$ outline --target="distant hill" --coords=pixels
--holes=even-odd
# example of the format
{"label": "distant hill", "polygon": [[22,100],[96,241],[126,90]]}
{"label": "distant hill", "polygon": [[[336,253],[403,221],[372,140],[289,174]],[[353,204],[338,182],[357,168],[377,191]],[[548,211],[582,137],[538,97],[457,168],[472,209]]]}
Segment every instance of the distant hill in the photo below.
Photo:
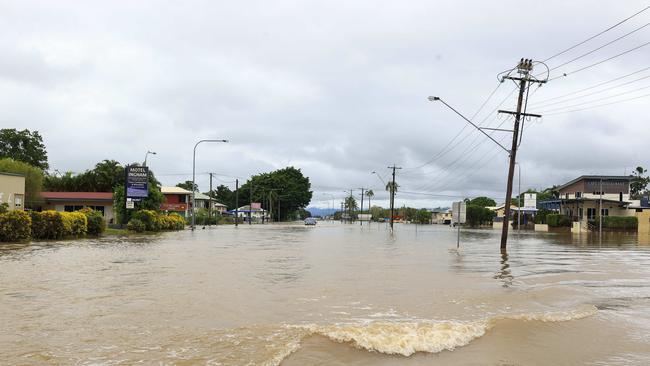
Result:
{"label": "distant hill", "polygon": [[337,211],[339,211],[334,209],[325,208],[307,207],[306,210],[311,213],[312,216],[326,216],[331,215]]}

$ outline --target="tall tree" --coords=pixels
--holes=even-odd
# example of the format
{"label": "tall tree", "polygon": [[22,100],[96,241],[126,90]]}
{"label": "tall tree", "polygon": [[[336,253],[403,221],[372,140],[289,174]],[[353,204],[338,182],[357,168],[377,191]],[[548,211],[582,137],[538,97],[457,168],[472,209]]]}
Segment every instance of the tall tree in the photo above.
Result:
{"label": "tall tree", "polygon": [[633,173],[631,182],[630,183],[630,196],[634,199],[638,199],[642,196],[647,193],[646,187],[650,182],[650,177],[646,176],[647,170],[642,167],[638,166]]}
{"label": "tall tree", "polygon": [[176,186],[187,190],[191,192],[197,192],[199,191],[198,186],[197,184],[189,180],[186,181],[181,183],[178,183]]}
{"label": "tall tree", "polygon": [[309,178],[304,176],[300,170],[293,167],[289,167],[270,172],[253,176],[239,188],[239,200],[241,204],[246,204],[249,202],[260,202],[265,209],[270,209],[267,198],[272,197],[274,215],[277,215],[277,208],[280,207],[280,220],[285,220],[291,217],[296,217],[296,211],[307,206],[311,200],[313,193],[310,189],[311,185]]}
{"label": "tall tree", "polygon": [[210,196],[217,201],[227,206],[228,209],[234,209],[235,207],[234,192],[228,187],[224,185],[218,185],[217,188],[210,192],[205,193]]}
{"label": "tall tree", "polygon": [[492,207],[496,206],[496,202],[492,199],[487,197],[477,197],[471,200],[467,199],[464,201],[469,205],[473,205],[483,207]]}
{"label": "tall tree", "polygon": [[49,174],[45,177],[44,184],[45,191],[66,191],[89,192],[112,192],[116,186],[124,184],[124,168],[116,160],[104,160],[101,162],[97,163],[93,169],[87,170],[83,173],[75,175],[72,172]]}
{"label": "tall tree", "polygon": [[352,196],[349,196],[345,198],[344,204],[346,209],[352,211],[357,209],[358,207],[356,199]]}
{"label": "tall tree", "polygon": [[371,200],[373,196],[374,198],[374,193],[372,189],[370,189],[365,192],[367,193],[365,193],[368,198],[368,206],[369,208],[373,206],[371,206]]}
{"label": "tall tree", "polygon": [[46,150],[41,136],[38,131],[32,131],[25,129],[20,131],[12,128],[13,129],[0,129],[0,158],[9,158],[29,164],[42,170],[47,170],[49,167]]}

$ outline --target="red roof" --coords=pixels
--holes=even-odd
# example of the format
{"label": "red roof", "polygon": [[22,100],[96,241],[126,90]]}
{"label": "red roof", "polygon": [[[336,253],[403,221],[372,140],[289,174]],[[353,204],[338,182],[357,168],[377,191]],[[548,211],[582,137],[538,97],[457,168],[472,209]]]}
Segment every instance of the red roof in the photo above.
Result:
{"label": "red roof", "polygon": [[92,201],[103,200],[113,200],[113,192],[41,192],[41,197],[47,200],[87,200]]}

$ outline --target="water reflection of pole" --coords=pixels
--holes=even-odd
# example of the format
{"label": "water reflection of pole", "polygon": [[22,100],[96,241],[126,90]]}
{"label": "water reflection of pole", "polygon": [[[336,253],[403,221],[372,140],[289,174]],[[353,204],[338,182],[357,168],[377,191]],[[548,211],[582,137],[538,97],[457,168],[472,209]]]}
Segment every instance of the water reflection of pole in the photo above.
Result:
{"label": "water reflection of pole", "polygon": [[518,221],[517,228],[518,232],[520,232],[521,216],[521,167],[519,163],[515,162],[518,168],[518,217]]}

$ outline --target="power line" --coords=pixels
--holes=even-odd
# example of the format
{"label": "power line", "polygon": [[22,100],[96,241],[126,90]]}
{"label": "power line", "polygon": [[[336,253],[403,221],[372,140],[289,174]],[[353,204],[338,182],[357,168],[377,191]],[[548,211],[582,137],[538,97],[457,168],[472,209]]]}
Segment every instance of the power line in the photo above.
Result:
{"label": "power line", "polygon": [[551,56],[542,62],[546,62],[554,58],[572,50],[607,32],[615,28],[631,19],[644,12],[650,8],[650,6],[648,6],[634,14],[624,19],[602,31],[570,47]]}
{"label": "power line", "polygon": [[552,81],[562,77],[565,77],[588,69],[594,67],[603,63],[622,56],[639,49],[648,45],[650,42],[647,42],[640,45],[605,59],[583,67],[578,69],[571,72],[562,74],[548,80],[548,81]]}
{"label": "power line", "polygon": [[572,108],[596,102],[598,102],[606,100],[620,96],[625,95],[632,93],[650,88],[650,85],[624,92],[605,97],[579,103],[567,106],[565,106],[558,108],[548,110],[542,113],[553,113],[553,112],[567,108]]}
{"label": "power line", "polygon": [[574,58],[550,69],[548,71],[552,71],[567,65],[587,56],[604,48],[632,34],[637,32],[650,25],[650,22],[645,24],[619,37],[600,46],[592,50]]}
{"label": "power line", "polygon": [[645,94],[640,96],[630,98],[612,102],[583,108],[563,111],[556,112],[552,112],[545,115],[555,115],[581,111],[593,109],[621,103],[648,97],[650,96],[650,92],[649,94]]}
{"label": "power line", "polygon": [[[551,101],[562,98],[572,95],[581,93],[585,91],[589,90],[620,80],[628,77],[642,72],[650,69],[650,67],[645,67],[641,69],[625,75],[621,76],[602,82],[596,84],[582,89],[551,98],[548,98],[539,102],[532,104],[536,106],[544,104],[549,101]],[[634,79],[638,81],[644,78],[639,79]],[[622,84],[618,86],[626,85],[627,84]]]}

